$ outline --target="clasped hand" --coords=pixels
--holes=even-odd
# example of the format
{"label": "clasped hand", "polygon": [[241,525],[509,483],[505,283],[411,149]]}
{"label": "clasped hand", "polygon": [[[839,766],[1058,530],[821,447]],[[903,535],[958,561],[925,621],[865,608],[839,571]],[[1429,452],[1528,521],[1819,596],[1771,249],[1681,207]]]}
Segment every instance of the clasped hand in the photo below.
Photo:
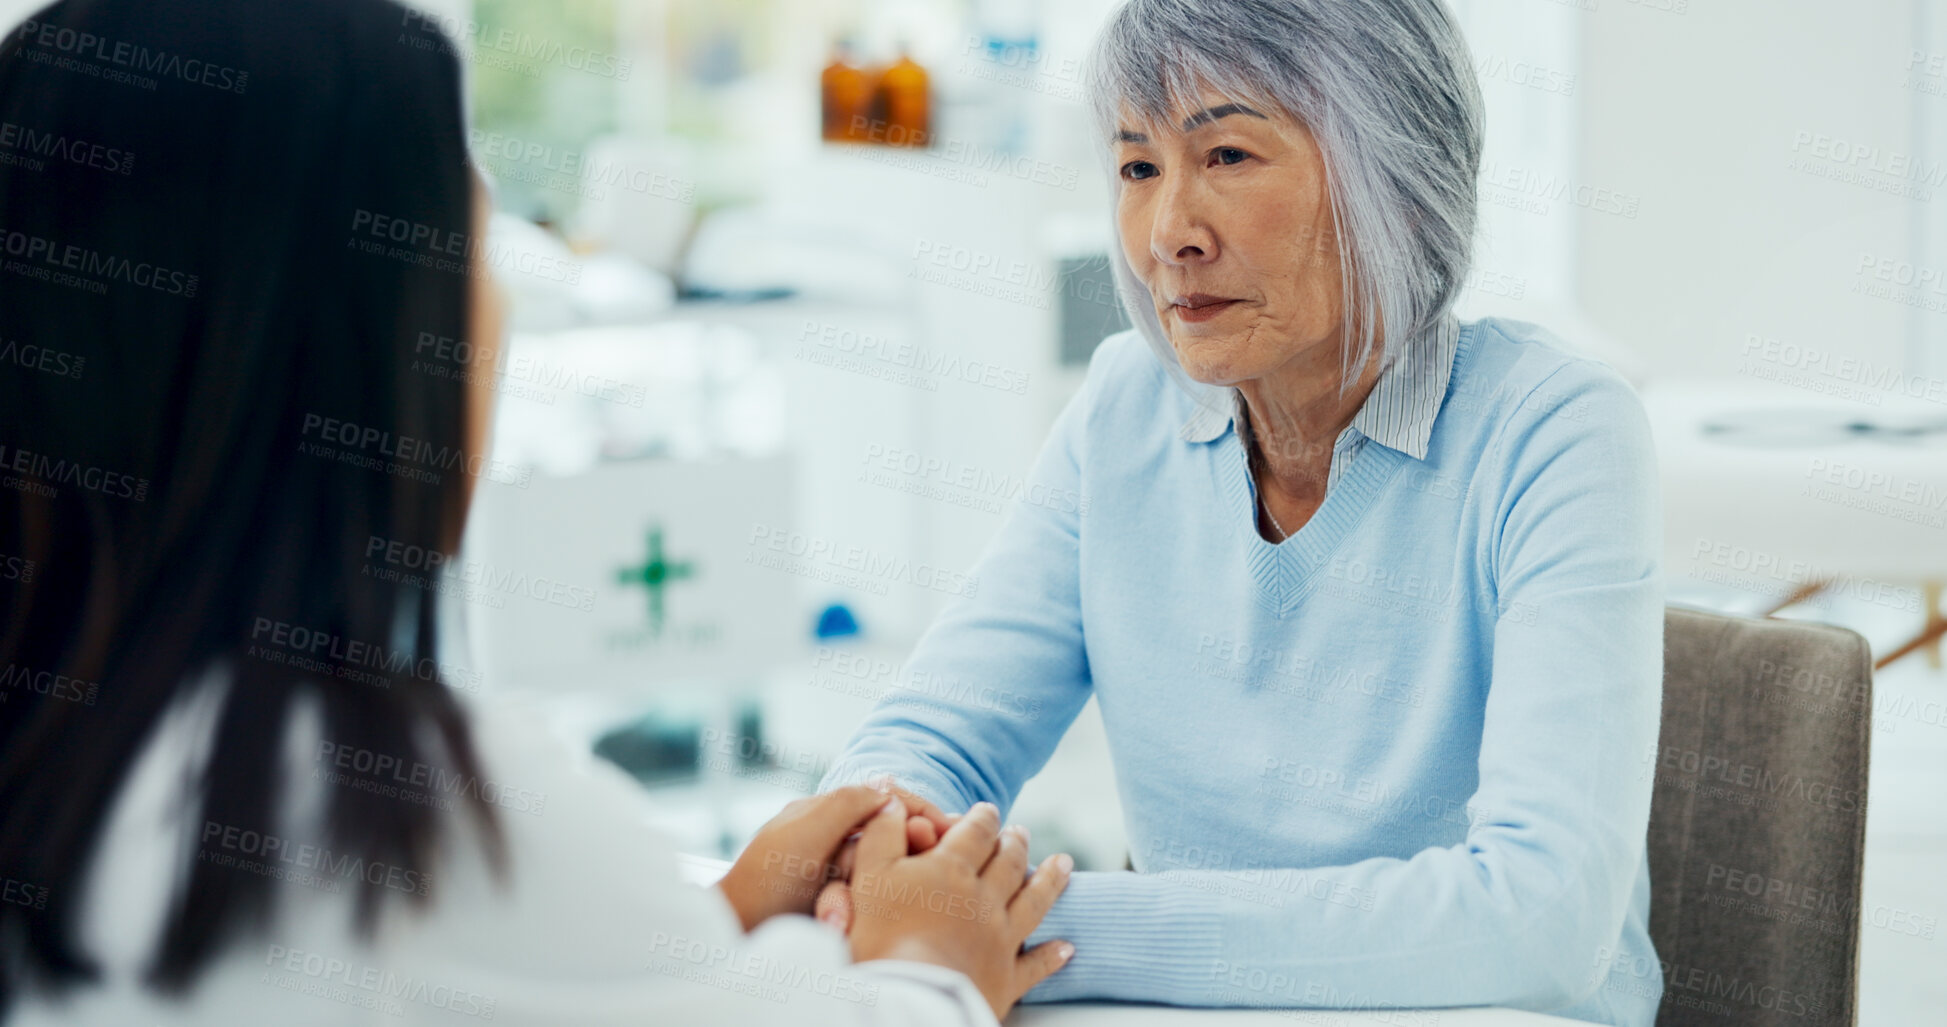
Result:
{"label": "clasped hand", "polygon": [[789,804],[759,832],[718,885],[748,931],[772,915],[819,912],[821,920],[846,931],[853,960],[906,959],[947,967],[968,975],[1000,1018],[1034,985],[1066,964],[1074,948],[1056,940],[1023,952],[1023,946],[1066,885],[1074,863],[1065,853],[1051,856],[1029,875],[1027,831],[1018,827],[1002,828],[996,807],[982,802],[963,816],[945,814],[925,799],[887,784],[851,786]]}

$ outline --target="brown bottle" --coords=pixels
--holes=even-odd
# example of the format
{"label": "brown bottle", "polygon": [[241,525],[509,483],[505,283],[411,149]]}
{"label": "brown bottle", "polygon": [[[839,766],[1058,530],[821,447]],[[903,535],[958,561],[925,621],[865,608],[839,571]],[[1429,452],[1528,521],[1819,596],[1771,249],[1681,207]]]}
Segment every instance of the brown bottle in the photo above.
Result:
{"label": "brown bottle", "polygon": [[823,117],[822,138],[829,142],[847,142],[862,141],[869,137],[873,100],[873,83],[865,71],[850,62],[850,43],[842,41],[835,46],[832,61],[824,70],[821,77],[821,90]]}
{"label": "brown bottle", "polygon": [[924,68],[915,62],[902,46],[900,59],[885,70],[880,79],[876,107],[885,121],[884,132],[877,138],[889,145],[923,148],[929,145],[930,109],[929,77]]}

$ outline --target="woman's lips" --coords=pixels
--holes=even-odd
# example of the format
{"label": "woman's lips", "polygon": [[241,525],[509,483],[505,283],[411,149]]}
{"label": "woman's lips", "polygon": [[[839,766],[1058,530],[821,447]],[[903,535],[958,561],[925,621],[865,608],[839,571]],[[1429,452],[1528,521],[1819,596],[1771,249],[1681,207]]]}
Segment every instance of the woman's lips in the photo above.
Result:
{"label": "woman's lips", "polygon": [[1180,320],[1192,323],[1199,323],[1211,320],[1236,306],[1240,301],[1232,299],[1221,299],[1213,297],[1194,296],[1186,297],[1172,305],[1172,309]]}

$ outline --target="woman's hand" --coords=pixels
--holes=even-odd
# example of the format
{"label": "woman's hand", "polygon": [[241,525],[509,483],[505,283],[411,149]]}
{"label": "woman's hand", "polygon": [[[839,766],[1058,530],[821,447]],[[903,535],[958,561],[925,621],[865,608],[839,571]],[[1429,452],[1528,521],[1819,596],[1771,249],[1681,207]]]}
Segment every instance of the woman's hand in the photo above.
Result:
{"label": "woman's hand", "polygon": [[886,783],[850,786],[790,803],[760,830],[718,885],[738,915],[745,932],[769,917],[789,913],[810,914],[820,888],[828,879],[849,874],[849,866],[841,869],[836,861],[841,845],[890,799],[901,796],[923,812],[907,830],[913,841],[928,844],[947,828],[948,820],[927,802]]}
{"label": "woman's hand", "polygon": [[[814,914],[817,918],[840,932],[849,934],[853,918],[850,883],[856,858],[858,839],[854,838],[844,843],[835,862],[837,871],[815,899]],[[890,784],[889,777],[886,782],[901,800],[908,812],[907,839],[909,855],[930,850],[961,815],[943,813],[935,804],[922,797]]]}
{"label": "woman's hand", "polygon": [[854,830],[893,799],[889,791],[858,784],[792,802],[761,828],[718,885],[738,915],[745,932],[774,915],[809,911],[820,887],[835,871],[832,862],[840,846]]}
{"label": "woman's hand", "polygon": [[1067,884],[1073,861],[1064,854],[1049,857],[1031,877],[1027,877],[1027,840],[1019,829],[1002,830],[997,809],[982,802],[948,829],[939,843],[927,852],[908,856],[907,815],[903,803],[894,798],[868,823],[860,840],[851,890],[854,917],[850,939],[854,961],[888,958],[925,962],[963,972],[979,989],[1001,1019],[1031,987],[1066,964],[1074,950],[1066,941],[1050,941],[1024,953],[1022,947]]}

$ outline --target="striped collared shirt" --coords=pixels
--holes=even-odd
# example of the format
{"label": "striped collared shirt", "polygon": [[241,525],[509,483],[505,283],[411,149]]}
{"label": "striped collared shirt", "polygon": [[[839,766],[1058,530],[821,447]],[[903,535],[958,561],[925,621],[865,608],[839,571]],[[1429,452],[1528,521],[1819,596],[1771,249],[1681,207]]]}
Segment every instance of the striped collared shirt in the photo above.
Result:
{"label": "striped collared shirt", "polygon": [[[1425,459],[1433,426],[1446,392],[1459,339],[1458,324],[1449,317],[1439,330],[1428,333],[1423,342],[1385,368],[1353,420],[1335,440],[1327,484],[1329,492],[1367,440],[1373,441],[1418,459]],[[1181,427],[1179,436],[1188,442],[1209,442],[1221,437],[1226,428],[1235,425],[1248,454],[1250,438],[1249,421],[1241,391],[1231,388],[1231,410],[1227,415],[1216,409],[1202,409]]]}

